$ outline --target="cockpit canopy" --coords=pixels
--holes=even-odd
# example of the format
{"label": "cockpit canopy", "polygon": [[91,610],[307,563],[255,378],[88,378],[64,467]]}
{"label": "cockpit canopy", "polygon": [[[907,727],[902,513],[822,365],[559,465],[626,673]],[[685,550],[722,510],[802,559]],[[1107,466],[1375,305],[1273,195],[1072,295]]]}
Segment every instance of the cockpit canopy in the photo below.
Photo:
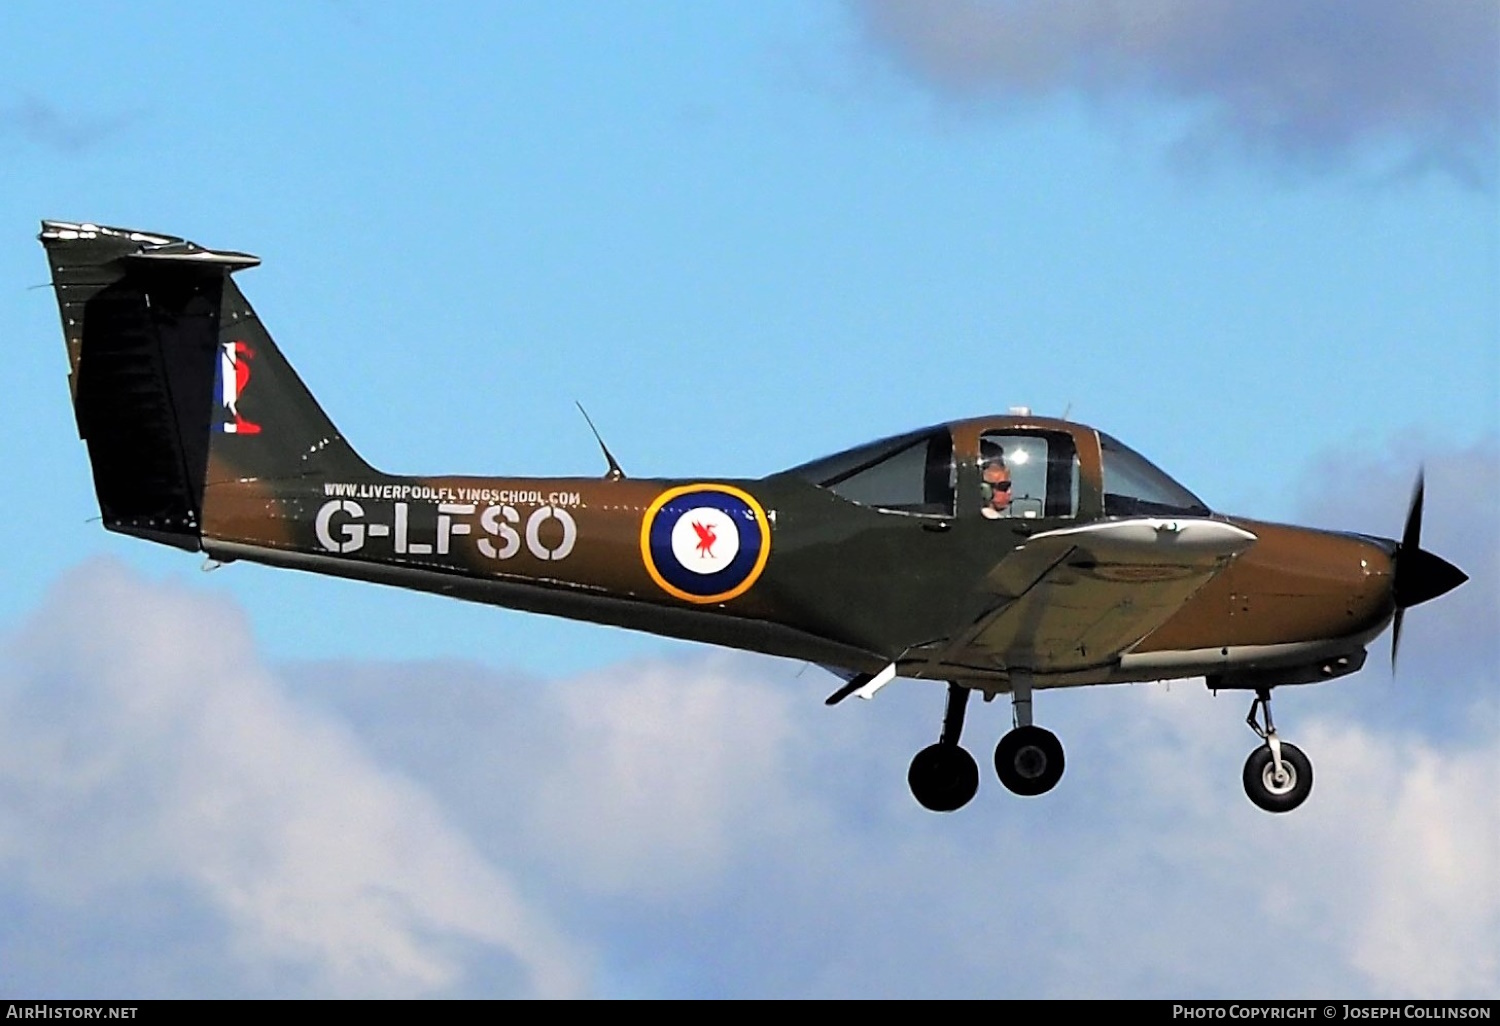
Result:
{"label": "cockpit canopy", "polygon": [[858,446],[790,469],[784,474],[805,480],[850,502],[891,513],[948,517],[977,511],[988,518],[1053,519],[1142,516],[1208,516],[1211,512],[1202,501],[1135,451],[1108,435],[1075,423],[1041,418],[995,418],[929,427]]}

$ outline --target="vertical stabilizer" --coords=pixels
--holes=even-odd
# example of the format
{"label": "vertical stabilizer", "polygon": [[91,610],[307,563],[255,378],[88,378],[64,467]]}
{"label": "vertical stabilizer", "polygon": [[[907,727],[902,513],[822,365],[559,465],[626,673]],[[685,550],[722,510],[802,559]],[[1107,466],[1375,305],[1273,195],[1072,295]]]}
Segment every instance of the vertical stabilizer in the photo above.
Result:
{"label": "vertical stabilizer", "polygon": [[103,520],[108,528],[189,549],[198,549],[205,485],[217,479],[286,479],[331,472],[352,478],[372,473],[333,426],[279,351],[230,275],[260,262],[244,253],[208,250],[177,237],[85,224],[44,221],[40,238],[47,251],[62,318],[77,425],[88,450]]}

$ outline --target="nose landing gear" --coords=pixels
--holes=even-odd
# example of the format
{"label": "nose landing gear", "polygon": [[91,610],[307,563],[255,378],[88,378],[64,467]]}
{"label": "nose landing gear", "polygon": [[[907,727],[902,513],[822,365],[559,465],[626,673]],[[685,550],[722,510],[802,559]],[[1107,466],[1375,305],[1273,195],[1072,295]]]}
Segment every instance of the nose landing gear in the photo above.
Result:
{"label": "nose landing gear", "polygon": [[[1311,762],[1299,748],[1279,739],[1271,717],[1269,688],[1258,689],[1247,719],[1247,724],[1266,744],[1252,751],[1245,764],[1242,777],[1245,790],[1251,802],[1267,812],[1281,813],[1291,811],[1303,803],[1311,792],[1313,777]],[[1259,723],[1258,714],[1264,718],[1264,727]]]}

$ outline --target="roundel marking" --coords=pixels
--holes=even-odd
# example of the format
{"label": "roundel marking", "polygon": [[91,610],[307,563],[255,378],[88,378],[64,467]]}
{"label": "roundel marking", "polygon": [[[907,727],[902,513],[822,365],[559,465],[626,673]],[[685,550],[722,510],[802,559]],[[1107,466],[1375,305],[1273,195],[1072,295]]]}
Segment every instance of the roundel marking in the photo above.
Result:
{"label": "roundel marking", "polygon": [[770,526],[765,511],[754,497],[739,488],[718,484],[695,484],[667,489],[652,502],[643,516],[640,539],[643,562],[653,581],[671,596],[698,604],[722,603],[741,595],[753,585],[765,567],[770,551]]}
{"label": "roundel marking", "polygon": [[691,572],[701,575],[709,575],[720,572],[731,565],[738,554],[740,546],[737,527],[729,514],[713,506],[698,506],[687,511],[678,518],[670,536],[672,554],[678,564]]}

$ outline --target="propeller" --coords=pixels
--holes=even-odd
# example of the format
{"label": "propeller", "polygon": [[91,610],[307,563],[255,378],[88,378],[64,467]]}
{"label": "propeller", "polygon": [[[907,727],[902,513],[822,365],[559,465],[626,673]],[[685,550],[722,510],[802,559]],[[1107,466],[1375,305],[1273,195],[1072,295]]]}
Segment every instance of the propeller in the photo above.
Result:
{"label": "propeller", "polygon": [[1406,609],[1444,594],[1469,580],[1465,573],[1445,560],[1420,548],[1420,541],[1425,489],[1425,472],[1419,472],[1402,536],[1394,557],[1394,578],[1392,592],[1396,610],[1394,615],[1391,657],[1393,674],[1396,667],[1404,615]]}

